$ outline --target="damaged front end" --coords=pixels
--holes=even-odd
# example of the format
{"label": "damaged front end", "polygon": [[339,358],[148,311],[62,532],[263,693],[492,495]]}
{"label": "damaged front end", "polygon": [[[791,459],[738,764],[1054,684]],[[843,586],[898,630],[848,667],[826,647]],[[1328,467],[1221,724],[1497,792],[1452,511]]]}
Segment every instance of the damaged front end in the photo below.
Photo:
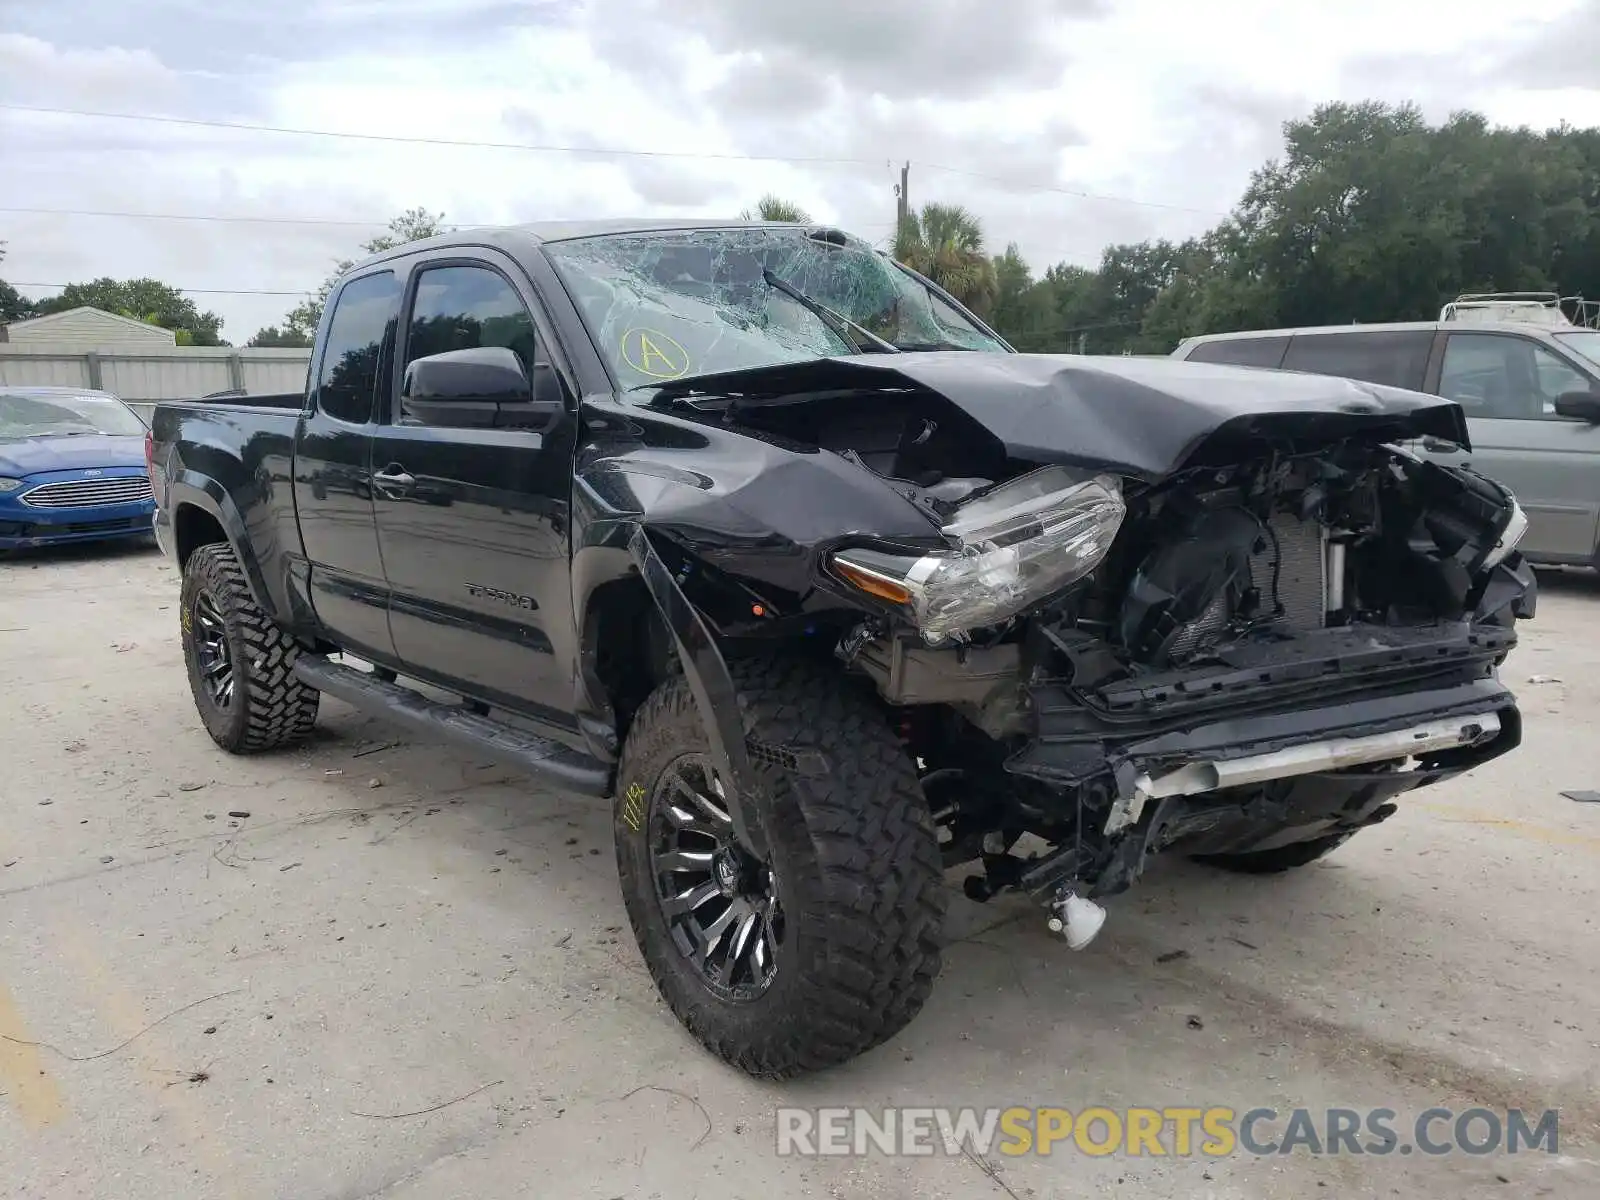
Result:
{"label": "damaged front end", "polygon": [[[1502,755],[1520,742],[1519,710],[1496,674],[1535,604],[1534,576],[1515,550],[1527,522],[1510,493],[1486,477],[1416,458],[1403,443],[1427,435],[1466,440],[1458,405],[1345,380],[1180,363],[965,354],[885,355],[786,364],[687,380],[654,390],[641,428],[656,450],[631,440],[579,476],[598,487],[606,464],[666,490],[634,509],[711,628],[708,636],[730,654],[784,635],[830,645],[849,671],[871,681],[917,764],[949,866],[977,862],[966,891],[978,901],[1014,889],[1038,896],[1074,946],[1097,929],[1099,899],[1129,887],[1154,853],[1172,849],[1250,871],[1307,861],[1394,812],[1394,798]],[[699,488],[656,483],[667,462],[706,470]],[[713,579],[737,582],[742,602],[718,602]]]}
{"label": "damaged front end", "polygon": [[976,493],[953,508],[940,550],[898,551],[880,544],[839,547],[826,563],[837,582],[877,601],[884,615],[860,623],[839,650],[901,713],[944,835],[947,863],[981,862],[966,889],[975,900],[1020,888],[1051,904],[1054,924],[1080,945],[1101,917],[1092,900],[1126,889],[1159,850],[1218,857],[1246,869],[1280,860],[1287,847],[1327,847],[1392,814],[1398,794],[1445,779],[1505,753],[1520,742],[1519,710],[1495,670],[1516,643],[1515,620],[1533,615],[1535,580],[1514,549],[1526,521],[1511,494],[1485,478],[1418,460],[1397,446],[1346,439],[1314,449],[1290,447],[1229,465],[1195,467],[1154,482],[1050,466]]}

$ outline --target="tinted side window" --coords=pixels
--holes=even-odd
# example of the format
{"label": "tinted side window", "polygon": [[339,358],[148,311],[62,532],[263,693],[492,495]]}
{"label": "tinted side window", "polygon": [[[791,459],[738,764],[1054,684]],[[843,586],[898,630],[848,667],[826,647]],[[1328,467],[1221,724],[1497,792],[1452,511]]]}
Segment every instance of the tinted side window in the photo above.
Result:
{"label": "tinted side window", "polygon": [[1232,338],[1203,342],[1193,348],[1186,357],[1190,361],[1275,368],[1279,367],[1290,340],[1287,336],[1256,338]]}
{"label": "tinted side window", "polygon": [[1417,331],[1364,332],[1300,335],[1294,336],[1283,364],[1284,369],[1338,376],[1418,391],[1423,386],[1425,370],[1434,335],[1430,330]]}
{"label": "tinted side window", "polygon": [[425,270],[420,277],[410,317],[406,361],[449,351],[489,346],[510,348],[517,354],[530,378],[536,361],[535,329],[532,316],[514,289],[500,274],[487,268],[471,266],[449,266]]}
{"label": "tinted side window", "polygon": [[1462,405],[1468,415],[1482,418],[1531,420],[1555,418],[1554,401],[1563,392],[1589,390],[1589,379],[1537,342],[1516,336],[1481,334],[1453,334],[1448,338],[1441,372],[1440,393]]}
{"label": "tinted side window", "polygon": [[371,420],[375,388],[379,376],[384,338],[396,316],[401,287],[393,272],[384,272],[349,281],[338,294],[326,341],[318,389],[317,410],[343,421],[364,425]]}

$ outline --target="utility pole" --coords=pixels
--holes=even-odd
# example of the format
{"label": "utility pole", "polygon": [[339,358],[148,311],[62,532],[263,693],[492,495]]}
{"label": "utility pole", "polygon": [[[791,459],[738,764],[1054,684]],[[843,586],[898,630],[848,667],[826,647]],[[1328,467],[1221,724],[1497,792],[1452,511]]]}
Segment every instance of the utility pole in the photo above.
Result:
{"label": "utility pole", "polygon": [[900,175],[900,183],[896,190],[897,200],[897,212],[896,235],[905,224],[910,214],[908,190],[909,185],[908,181],[910,164],[907,160],[903,165]]}

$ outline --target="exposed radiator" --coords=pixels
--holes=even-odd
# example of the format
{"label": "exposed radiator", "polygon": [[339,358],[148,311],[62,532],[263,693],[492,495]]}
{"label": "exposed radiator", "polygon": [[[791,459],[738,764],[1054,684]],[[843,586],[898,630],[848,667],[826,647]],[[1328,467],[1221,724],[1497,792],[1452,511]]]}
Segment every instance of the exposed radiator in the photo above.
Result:
{"label": "exposed radiator", "polygon": [[1281,554],[1276,593],[1284,609],[1284,620],[1293,628],[1319,628],[1326,624],[1326,557],[1322,525],[1315,521],[1305,521],[1289,514],[1275,514],[1269,524],[1276,537],[1276,546],[1270,537],[1264,551],[1252,556],[1250,564],[1253,585],[1261,595],[1263,604],[1271,604],[1274,558]]}
{"label": "exposed radiator", "polygon": [[[1259,592],[1263,606],[1272,605],[1274,561],[1279,560],[1277,595],[1284,608],[1284,621],[1294,629],[1318,628],[1326,624],[1326,558],[1322,527],[1316,521],[1305,521],[1288,514],[1277,514],[1269,521],[1274,537],[1265,538],[1266,546],[1250,558],[1251,585]],[[1169,645],[1168,654],[1180,659],[1224,629],[1230,619],[1226,595],[1219,595],[1199,617],[1179,632]]]}

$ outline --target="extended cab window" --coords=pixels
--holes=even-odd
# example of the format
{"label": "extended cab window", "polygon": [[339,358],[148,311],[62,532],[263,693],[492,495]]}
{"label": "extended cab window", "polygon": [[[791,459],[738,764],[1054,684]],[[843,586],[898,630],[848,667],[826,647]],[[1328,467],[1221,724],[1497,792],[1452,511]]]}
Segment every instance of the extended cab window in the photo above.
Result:
{"label": "extended cab window", "polygon": [[326,341],[318,389],[317,410],[342,421],[363,425],[371,420],[375,389],[385,335],[397,313],[401,285],[391,271],[350,280],[338,293]]}
{"label": "extended cab window", "polygon": [[1493,419],[1556,419],[1555,400],[1561,393],[1591,390],[1589,379],[1549,350],[1530,339],[1509,335],[1479,334],[1451,334],[1446,344],[1439,389],[1442,396],[1461,404],[1469,416]]}
{"label": "extended cab window", "polygon": [[518,355],[525,372],[532,376],[536,360],[534,321],[520,297],[503,276],[484,266],[445,266],[422,271],[411,313],[406,354],[407,365],[415,359],[444,352],[490,346],[509,348]]}
{"label": "extended cab window", "polygon": [[1431,330],[1413,331],[1383,331],[1295,335],[1282,364],[1284,369],[1341,377],[1414,390],[1421,390],[1434,335]]}
{"label": "extended cab window", "polygon": [[1188,361],[1273,368],[1279,367],[1289,340],[1288,336],[1253,338],[1227,338],[1204,342],[1194,347],[1186,357]]}

